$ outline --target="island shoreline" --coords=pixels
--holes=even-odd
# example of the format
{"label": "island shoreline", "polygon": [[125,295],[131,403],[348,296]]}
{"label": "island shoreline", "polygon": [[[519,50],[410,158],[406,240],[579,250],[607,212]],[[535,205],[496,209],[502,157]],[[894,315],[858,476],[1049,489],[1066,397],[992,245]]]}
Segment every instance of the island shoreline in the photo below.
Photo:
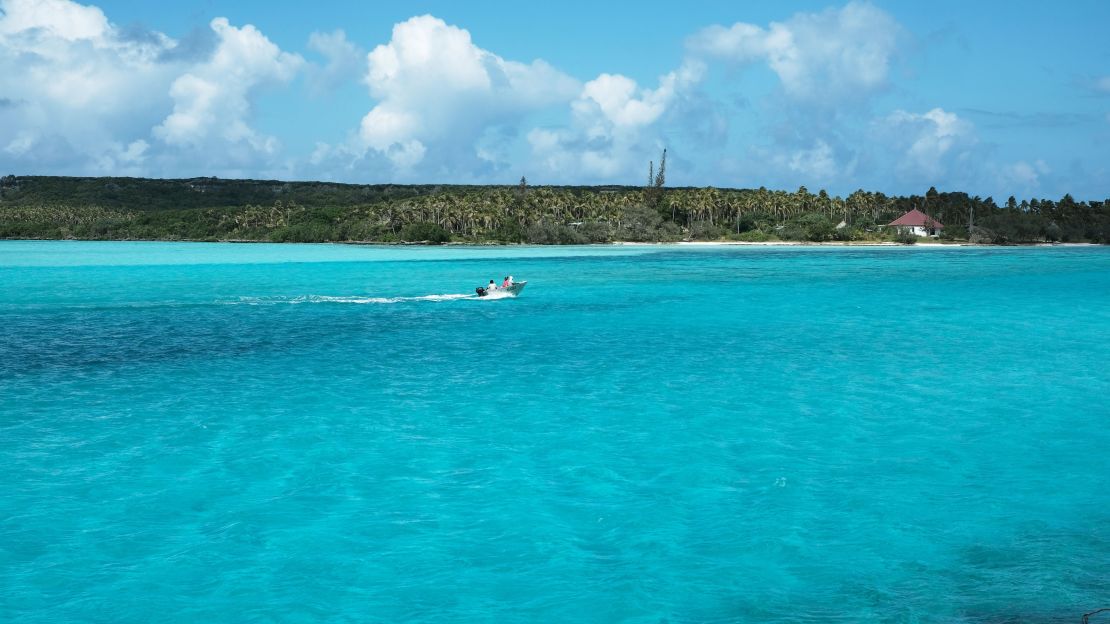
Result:
{"label": "island shoreline", "polygon": [[1099,243],[1082,242],[1050,243],[1045,242],[1000,244],[994,243],[973,243],[965,241],[943,242],[934,241],[910,243],[891,241],[735,241],[728,240],[710,241],[661,241],[655,242],[633,241],[615,241],[596,243],[572,244],[486,242],[447,242],[443,243],[386,241],[332,241],[304,242],[233,239],[206,240],[202,239],[156,239],[134,238],[104,239],[72,238],[0,238],[0,241],[17,242],[105,242],[194,243],[225,244],[327,245],[373,246],[390,247],[577,247],[581,246],[680,247],[820,247],[830,248],[851,247],[918,248],[1014,248],[1097,247],[1106,246]]}

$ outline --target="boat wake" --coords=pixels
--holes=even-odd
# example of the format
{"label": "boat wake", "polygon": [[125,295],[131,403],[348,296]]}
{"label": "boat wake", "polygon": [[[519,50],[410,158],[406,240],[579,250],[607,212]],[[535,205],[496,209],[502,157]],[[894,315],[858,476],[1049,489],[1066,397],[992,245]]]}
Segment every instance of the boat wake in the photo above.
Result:
{"label": "boat wake", "polygon": [[475,296],[476,299],[483,300],[493,300],[509,298],[516,298],[516,293],[504,290],[498,290],[496,291],[488,292],[484,295],[480,297]]}
{"label": "boat wake", "polygon": [[241,297],[236,300],[220,302],[231,305],[257,305],[306,304],[322,303],[329,304],[389,304],[413,302],[435,302],[465,300],[477,300],[510,298],[514,296],[510,293],[493,293],[481,298],[474,294],[437,294],[421,296],[403,297],[328,296],[324,295],[310,295],[291,297]]}
{"label": "boat wake", "polygon": [[446,301],[464,299],[477,299],[476,295],[460,294],[442,294],[412,297],[376,297],[311,295],[291,297],[241,297],[237,300],[223,302],[235,305],[266,305],[323,303],[340,304],[388,304],[421,301]]}

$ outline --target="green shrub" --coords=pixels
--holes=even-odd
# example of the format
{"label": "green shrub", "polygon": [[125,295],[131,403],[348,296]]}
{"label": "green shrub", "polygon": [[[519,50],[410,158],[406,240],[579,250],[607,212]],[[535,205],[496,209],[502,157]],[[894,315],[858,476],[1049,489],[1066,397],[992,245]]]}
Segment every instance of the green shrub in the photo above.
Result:
{"label": "green shrub", "polygon": [[400,240],[407,242],[426,242],[432,244],[441,244],[450,241],[450,234],[443,228],[437,224],[426,222],[418,222],[405,225],[400,232]]}
{"label": "green shrub", "polygon": [[894,239],[897,242],[903,244],[916,244],[920,238],[911,232],[899,229],[899,231],[895,234]]}
{"label": "green shrub", "polygon": [[796,218],[792,222],[800,236],[801,239],[813,242],[820,242],[832,240],[836,232],[835,224],[832,219],[825,215],[817,213],[808,213]]}
{"label": "green shrub", "polygon": [[611,230],[608,223],[600,222],[584,222],[577,229],[579,235],[589,242],[594,243],[602,243],[611,241]]}
{"label": "green shrub", "polygon": [[526,232],[519,224],[514,221],[510,221],[502,224],[491,233],[491,238],[500,242],[515,243],[525,242],[526,238]]}
{"label": "green shrub", "polygon": [[958,225],[949,225],[940,230],[938,238],[944,240],[967,240],[969,236],[968,228],[966,226]]}
{"label": "green shrub", "polygon": [[732,240],[744,242],[767,242],[776,239],[773,236],[759,229],[755,229],[742,232],[739,234],[732,234],[728,237]]}
{"label": "green shrub", "polygon": [[692,224],[689,229],[690,237],[694,239],[705,240],[719,240],[728,236],[728,230],[720,226],[711,223],[707,221],[699,221]]}
{"label": "green shrub", "polygon": [[526,232],[527,242],[535,244],[585,244],[588,240],[574,229],[564,225],[541,221],[530,226]]}
{"label": "green shrub", "polygon": [[[281,228],[271,233],[270,238],[272,242],[298,242],[302,243],[334,241],[338,239],[330,227],[317,223],[302,223]],[[189,238],[202,238],[190,234]]]}
{"label": "green shrub", "polygon": [[1057,242],[1061,240],[1062,236],[1062,229],[1054,222],[1053,222],[1044,227],[1044,235],[1046,240],[1052,242]]}
{"label": "green shrub", "polygon": [[374,223],[367,220],[355,220],[341,224],[338,229],[339,234],[343,240],[354,241],[374,241],[381,240],[383,235],[387,231],[380,224]]}
{"label": "green shrub", "polygon": [[657,231],[657,240],[663,242],[674,242],[682,240],[683,234],[681,228],[673,222],[668,221],[662,224]]}
{"label": "green shrub", "polygon": [[635,205],[626,210],[620,222],[620,228],[616,235],[619,240],[646,242],[653,242],[659,239],[659,228],[662,223],[662,218],[655,209],[641,205]]}
{"label": "green shrub", "polygon": [[776,227],[775,230],[776,234],[783,240],[792,241],[806,241],[805,230],[795,223],[788,223],[784,225]]}
{"label": "green shrub", "polygon": [[735,225],[735,230],[729,230],[737,234],[742,234],[751,231],[758,230],[760,225],[755,214],[745,214],[740,216]]}

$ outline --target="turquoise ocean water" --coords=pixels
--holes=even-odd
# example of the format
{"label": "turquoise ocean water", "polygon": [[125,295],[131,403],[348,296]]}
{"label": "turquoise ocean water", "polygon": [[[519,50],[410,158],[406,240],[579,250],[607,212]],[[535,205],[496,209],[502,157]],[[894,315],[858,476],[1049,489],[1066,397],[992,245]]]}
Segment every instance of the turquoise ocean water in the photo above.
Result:
{"label": "turquoise ocean water", "polygon": [[[141,243],[0,242],[0,622],[1015,622],[1070,621],[1110,600],[1110,248],[786,248],[714,247],[445,248]],[[520,298],[490,301],[455,296],[508,273],[530,283]]]}

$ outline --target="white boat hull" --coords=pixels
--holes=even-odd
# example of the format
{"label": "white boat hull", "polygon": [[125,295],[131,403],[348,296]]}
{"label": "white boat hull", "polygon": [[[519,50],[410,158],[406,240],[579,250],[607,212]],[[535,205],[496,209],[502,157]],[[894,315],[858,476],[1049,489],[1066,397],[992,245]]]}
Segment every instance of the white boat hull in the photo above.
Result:
{"label": "white boat hull", "polygon": [[506,297],[515,297],[521,292],[527,283],[526,281],[521,281],[504,288],[498,288],[495,290],[489,291],[484,288],[479,287],[476,291],[479,297],[491,297],[495,298]]}

